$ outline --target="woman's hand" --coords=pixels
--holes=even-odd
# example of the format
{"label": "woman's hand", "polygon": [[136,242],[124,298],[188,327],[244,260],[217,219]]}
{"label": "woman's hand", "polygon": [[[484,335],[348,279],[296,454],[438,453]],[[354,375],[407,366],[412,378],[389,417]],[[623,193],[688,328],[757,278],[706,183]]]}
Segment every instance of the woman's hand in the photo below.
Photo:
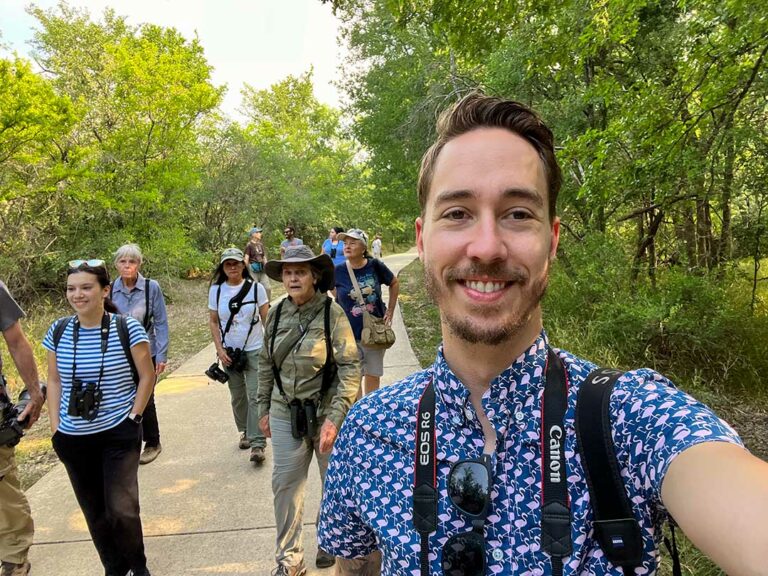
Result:
{"label": "woman's hand", "polygon": [[231,365],[231,359],[226,352],[226,350],[222,347],[217,350],[217,355],[223,365],[227,367]]}
{"label": "woman's hand", "polygon": [[393,318],[394,313],[392,308],[388,308],[383,317],[384,321],[387,326],[391,326]]}
{"label": "woman's hand", "polygon": [[167,364],[168,363],[164,361],[160,361],[156,363],[155,372],[156,376],[158,376],[163,373],[166,368]]}
{"label": "woman's hand", "polygon": [[338,434],[338,429],[334,423],[327,419],[326,419],[321,428],[319,448],[320,453],[325,454],[331,452],[333,445]]}
{"label": "woman's hand", "polygon": [[265,437],[271,438],[271,430],[269,422],[269,414],[265,414],[259,421],[259,426]]}

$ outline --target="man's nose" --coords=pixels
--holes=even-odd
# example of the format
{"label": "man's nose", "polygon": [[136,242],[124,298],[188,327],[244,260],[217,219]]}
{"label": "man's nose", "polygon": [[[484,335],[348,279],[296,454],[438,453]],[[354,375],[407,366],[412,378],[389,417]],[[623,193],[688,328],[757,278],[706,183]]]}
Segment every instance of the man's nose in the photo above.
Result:
{"label": "man's nose", "polygon": [[493,262],[501,260],[506,260],[509,255],[504,235],[499,222],[495,217],[487,216],[478,219],[475,225],[467,233],[471,236],[468,240],[467,255],[473,259],[485,262]]}

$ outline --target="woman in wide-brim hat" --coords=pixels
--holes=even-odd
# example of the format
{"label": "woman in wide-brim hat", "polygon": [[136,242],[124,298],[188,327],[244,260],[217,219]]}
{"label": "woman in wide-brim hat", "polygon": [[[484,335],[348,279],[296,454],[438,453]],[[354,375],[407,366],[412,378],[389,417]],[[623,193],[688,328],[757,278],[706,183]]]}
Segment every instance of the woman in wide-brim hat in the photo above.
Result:
{"label": "woman in wide-brim hat", "polygon": [[[306,482],[309,464],[314,453],[323,480],[332,446],[342,422],[355,397],[360,377],[357,348],[351,328],[343,310],[325,294],[334,286],[334,266],[328,254],[316,256],[308,246],[287,247],[284,258],[267,262],[265,269],[269,277],[283,283],[288,296],[269,312],[265,326],[265,345],[259,357],[258,409],[260,426],[265,435],[272,438],[274,461],[272,482],[277,530],[276,547],[276,576],[290,576],[305,574],[302,537],[303,488]],[[314,407],[317,418],[316,427],[301,426],[301,414],[305,414],[308,402]],[[334,558],[319,550],[315,565],[326,568],[334,563]],[[292,421],[291,404],[295,407]]]}
{"label": "woman in wide-brim hat", "polygon": [[258,385],[258,356],[263,344],[263,326],[269,306],[269,301],[264,287],[252,278],[245,264],[243,252],[236,248],[227,248],[222,252],[219,264],[214,273],[209,292],[208,304],[209,314],[209,327],[216,350],[217,359],[224,367],[231,398],[231,403],[235,424],[240,434],[238,444],[239,448],[245,450],[250,448],[250,461],[258,465],[265,461],[266,439],[259,428],[256,406],[256,397]]}

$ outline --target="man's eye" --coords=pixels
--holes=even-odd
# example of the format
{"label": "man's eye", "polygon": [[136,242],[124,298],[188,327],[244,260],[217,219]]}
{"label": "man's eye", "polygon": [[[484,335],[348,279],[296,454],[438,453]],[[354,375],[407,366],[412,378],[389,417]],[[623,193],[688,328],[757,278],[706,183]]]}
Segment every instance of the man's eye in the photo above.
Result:
{"label": "man's eye", "polygon": [[531,218],[531,214],[528,211],[524,210],[514,210],[510,213],[510,217],[515,220],[523,220]]}
{"label": "man's eye", "polygon": [[444,214],[444,218],[451,220],[461,220],[466,218],[467,214],[464,210],[460,209],[454,209],[449,211]]}

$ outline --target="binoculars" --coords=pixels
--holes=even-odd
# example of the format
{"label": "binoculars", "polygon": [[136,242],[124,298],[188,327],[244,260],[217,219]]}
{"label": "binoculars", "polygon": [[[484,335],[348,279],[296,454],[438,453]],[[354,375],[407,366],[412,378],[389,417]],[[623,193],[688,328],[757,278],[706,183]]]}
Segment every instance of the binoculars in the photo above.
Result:
{"label": "binoculars", "polygon": [[294,398],[289,404],[291,417],[292,436],[296,439],[301,439],[305,437],[313,438],[318,431],[316,406],[314,401],[310,399],[306,399],[303,401]]}
{"label": "binoculars", "polygon": [[103,395],[102,391],[98,388],[95,383],[85,383],[76,379],[73,383],[68,405],[68,416],[80,417],[88,421],[96,420]]}

